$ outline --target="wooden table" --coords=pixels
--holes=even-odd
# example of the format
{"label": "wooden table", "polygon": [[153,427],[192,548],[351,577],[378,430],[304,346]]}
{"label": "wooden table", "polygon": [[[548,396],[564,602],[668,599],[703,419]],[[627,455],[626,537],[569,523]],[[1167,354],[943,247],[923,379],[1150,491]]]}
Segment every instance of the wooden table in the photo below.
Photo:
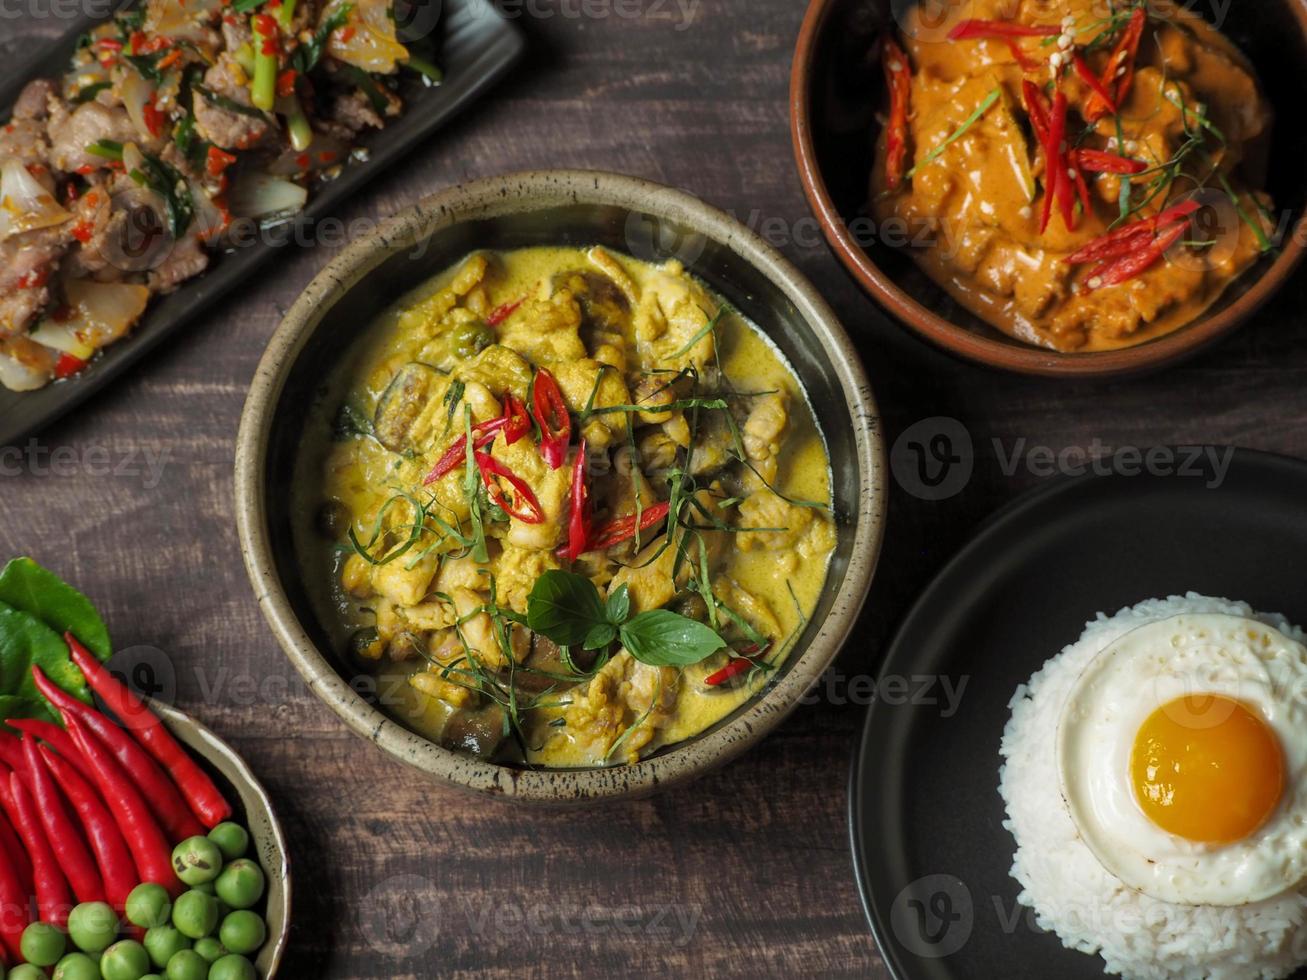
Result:
{"label": "wooden table", "polygon": [[[1014,452],[1220,441],[1307,457],[1307,342],[1302,332],[1307,280],[1303,275],[1234,339],[1185,366],[1148,379],[1096,385],[1024,380],[958,364],[928,349],[887,321],[845,276],[817,236],[794,172],[787,121],[787,72],[804,5],[793,0],[688,0],[688,23],[671,0],[533,0],[521,22],[533,38],[533,53],[510,81],[354,203],[344,218],[381,217],[453,182],[514,169],[565,166],[617,170],[683,187],[730,211],[769,237],[818,284],[861,345],[891,440],[914,421],[943,415],[964,421],[976,450],[975,471],[964,493],[930,504],[894,487],[887,540],[863,623],[821,693],[746,758],[692,786],[640,803],[579,812],[539,813],[488,803],[425,783],[354,736],[308,692],[280,652],[254,604],[237,548],[232,503],[233,442],[247,385],[277,319],[332,251],[286,249],[273,267],[119,385],[23,448],[23,474],[4,469],[0,555],[29,553],[79,583],[99,604],[120,648],[147,643],[165,652],[176,672],[176,702],[234,742],[272,792],[289,833],[294,859],[296,917],[286,977],[396,978],[459,975],[556,978],[605,975],[886,976],[862,915],[849,863],[846,786],[851,747],[865,710],[856,697],[908,602],[986,514],[1042,478],[1024,465],[1008,476],[1004,462]],[[58,25],[30,20],[0,22],[0,32],[48,33]]]}

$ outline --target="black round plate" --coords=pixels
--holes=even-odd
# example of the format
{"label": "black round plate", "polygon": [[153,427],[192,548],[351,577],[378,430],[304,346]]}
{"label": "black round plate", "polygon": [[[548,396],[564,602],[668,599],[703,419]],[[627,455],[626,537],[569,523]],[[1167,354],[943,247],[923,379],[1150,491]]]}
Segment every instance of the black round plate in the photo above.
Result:
{"label": "black round plate", "polygon": [[[853,860],[864,906],[890,971],[901,980],[989,977],[1037,980],[1103,977],[1102,959],[1065,949],[1055,935],[1037,930],[1032,913],[1017,904],[1018,885],[1009,874],[1015,843],[1003,826],[1004,810],[998,792],[999,746],[1012,694],[1048,658],[1076,639],[1097,611],[1113,612],[1143,599],[1192,591],[1246,601],[1258,610],[1283,612],[1293,623],[1307,622],[1307,463],[1250,450],[1172,450],[1171,462],[1140,466],[1135,458],[1117,460],[1113,474],[1066,478],[1040,488],[999,512],[937,576],[906,616],[889,650],[852,770],[850,812]],[[1203,457],[1184,467],[1187,452]]]}

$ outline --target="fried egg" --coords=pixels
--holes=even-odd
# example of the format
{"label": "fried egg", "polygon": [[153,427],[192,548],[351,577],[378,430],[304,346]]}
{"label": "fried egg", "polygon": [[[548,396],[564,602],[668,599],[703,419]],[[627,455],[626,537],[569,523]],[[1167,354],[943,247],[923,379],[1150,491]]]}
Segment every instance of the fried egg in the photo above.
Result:
{"label": "fried egg", "polygon": [[1222,614],[1184,614],[1137,628],[1102,650],[1077,681],[1060,719],[1057,750],[1063,796],[1081,837],[1102,865],[1128,886],[1165,902],[1193,905],[1239,906],[1280,894],[1307,879],[1307,648],[1257,620]]}

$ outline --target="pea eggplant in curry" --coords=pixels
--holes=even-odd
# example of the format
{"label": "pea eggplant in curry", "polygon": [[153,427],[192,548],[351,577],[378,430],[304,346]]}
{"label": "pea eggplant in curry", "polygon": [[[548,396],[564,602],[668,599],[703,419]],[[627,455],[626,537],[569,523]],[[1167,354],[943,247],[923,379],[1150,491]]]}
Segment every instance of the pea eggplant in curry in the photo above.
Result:
{"label": "pea eggplant in curry", "polygon": [[880,223],[895,220],[911,230],[913,259],[958,302],[992,325],[1021,340],[1061,350],[1103,350],[1138,344],[1176,329],[1198,316],[1273,243],[1269,196],[1257,191],[1272,119],[1250,63],[1226,38],[1187,10],[1153,4],[1102,5],[1101,0],[1050,3],[974,0],[952,25],[929,25],[916,5],[906,14],[902,44],[886,36],[881,53],[890,100],[871,180],[872,206]]}
{"label": "pea eggplant in curry", "polygon": [[307,577],[320,585],[320,613],[353,658],[380,679],[381,701],[405,723],[444,744],[500,761],[566,767],[629,763],[702,731],[749,699],[786,657],[817,603],[835,542],[827,452],[804,393],[776,347],[674,261],[657,267],[595,247],[477,253],[396,305],[358,343],[339,376],[331,380],[310,424],[324,439],[299,460],[300,551]]}

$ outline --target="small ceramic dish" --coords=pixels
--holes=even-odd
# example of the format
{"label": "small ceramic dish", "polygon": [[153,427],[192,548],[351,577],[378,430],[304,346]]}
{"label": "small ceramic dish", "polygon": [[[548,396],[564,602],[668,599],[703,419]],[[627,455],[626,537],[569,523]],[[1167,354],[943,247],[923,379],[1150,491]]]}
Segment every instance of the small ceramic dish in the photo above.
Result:
{"label": "small ceramic dish", "polygon": [[[1029,345],[1003,334],[957,304],[902,251],[865,232],[868,186],[879,125],[874,115],[885,103],[880,62],[869,57],[886,25],[916,1],[889,3],[884,0],[812,0],[805,16],[792,65],[790,107],[792,138],[803,189],[834,253],[860,286],[896,319],[927,340],[960,357],[1018,373],[1077,378],[1129,375],[1176,362],[1226,335],[1243,323],[1276,292],[1302,260],[1307,243],[1306,188],[1301,161],[1307,153],[1307,108],[1299,97],[1299,70],[1307,56],[1307,6],[1300,0],[1270,0],[1245,16],[1230,17],[1221,29],[1254,63],[1275,113],[1267,187],[1281,213],[1290,215],[1278,252],[1259,260],[1199,318],[1173,332],[1130,348],[1098,352],[1063,352]],[[1210,8],[1194,7],[1194,12],[1205,16]]]}
{"label": "small ceramic dish", "polygon": [[[885,465],[877,409],[852,344],[823,299],[795,268],[741,224],[686,193],[627,177],[584,171],[546,171],[478,180],[426,199],[347,248],[307,288],[274,334],[254,380],[237,437],[236,480],[238,530],[252,585],[275,635],[313,690],[354,729],[391,755],[444,782],[529,803],[560,804],[644,794],[686,780],[736,756],[777,726],[832,661],[852,628],[869,588],[881,543],[886,495]],[[831,456],[837,543],[824,592],[802,638],[763,692],[699,736],[663,749],[637,764],[593,769],[528,769],[497,765],[440,746],[391,719],[352,688],[353,672],[316,620],[292,542],[290,482],[310,400],[351,339],[393,300],[475,250],[547,245],[597,245],[656,262],[674,257],[749,317],[783,352],[806,388]]]}
{"label": "small ceramic dish", "polygon": [[151,707],[177,739],[202,761],[236,811],[235,819],[243,824],[250,834],[252,853],[247,856],[258,861],[265,873],[267,884],[262,912],[268,931],[268,938],[254,959],[259,977],[268,980],[276,976],[288,943],[291,918],[291,878],[285,836],[266,792],[245,762],[232,747],[190,716],[166,704],[152,702]]}

